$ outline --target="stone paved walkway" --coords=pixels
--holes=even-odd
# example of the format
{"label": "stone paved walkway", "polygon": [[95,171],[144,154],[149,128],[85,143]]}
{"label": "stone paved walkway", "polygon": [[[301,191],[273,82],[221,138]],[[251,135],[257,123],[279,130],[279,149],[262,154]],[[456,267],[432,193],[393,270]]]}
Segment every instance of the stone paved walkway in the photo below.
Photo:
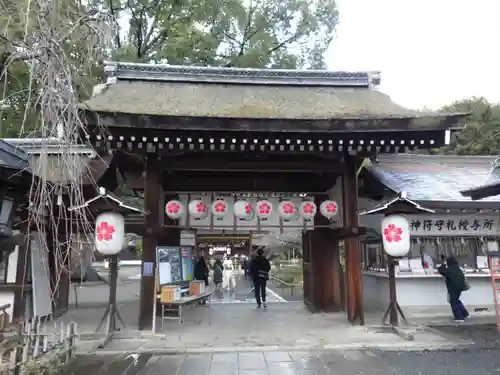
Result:
{"label": "stone paved walkway", "polygon": [[387,351],[351,350],[341,351],[332,350],[317,352],[293,351],[254,352],[178,355],[140,355],[134,358],[128,354],[116,356],[102,356],[94,355],[77,358],[64,374],[71,375],[98,375],[102,374],[117,375],[328,375],[472,375],[476,374],[491,375],[500,374],[500,350],[490,351],[481,350],[453,351]]}
{"label": "stone paved walkway", "polygon": [[[380,330],[376,328],[352,326],[347,322],[343,313],[333,314],[310,314],[301,303],[275,303],[269,305],[268,310],[259,310],[248,304],[215,304],[209,307],[198,307],[188,314],[183,324],[167,321],[162,332],[160,321],[157,322],[158,330],[154,337],[150,331],[141,332],[129,330],[118,335],[121,339],[114,340],[106,346],[106,350],[117,353],[130,351],[170,353],[178,352],[223,351],[245,350],[249,348],[261,348],[266,350],[321,349],[390,347],[394,348],[411,347],[430,347],[455,344],[459,341],[452,341],[431,332],[419,332],[413,341],[407,341],[388,330]],[[87,330],[94,328],[102,312],[101,310],[84,310]],[[135,316],[137,307],[129,306],[130,311],[123,307],[122,312],[128,317]],[[80,347],[80,351],[89,350],[96,342],[86,341]]]}

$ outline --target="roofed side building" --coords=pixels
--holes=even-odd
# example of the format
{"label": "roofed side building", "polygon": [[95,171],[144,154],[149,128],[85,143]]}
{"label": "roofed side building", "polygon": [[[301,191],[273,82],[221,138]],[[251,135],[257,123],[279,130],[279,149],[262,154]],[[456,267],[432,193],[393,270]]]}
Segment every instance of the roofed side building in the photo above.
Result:
{"label": "roofed side building", "polygon": [[[398,154],[390,155],[379,155],[376,161],[370,163],[366,169],[381,185],[371,191],[383,195],[390,195],[406,191],[410,199],[414,200],[427,207],[439,210],[457,210],[496,209],[500,203],[500,195],[491,196],[480,201],[474,201],[469,196],[465,196],[460,192],[469,190],[477,186],[481,182],[490,180],[497,156],[466,156],[444,155]],[[368,191],[377,184],[368,176],[365,184],[370,185],[364,190]]]}

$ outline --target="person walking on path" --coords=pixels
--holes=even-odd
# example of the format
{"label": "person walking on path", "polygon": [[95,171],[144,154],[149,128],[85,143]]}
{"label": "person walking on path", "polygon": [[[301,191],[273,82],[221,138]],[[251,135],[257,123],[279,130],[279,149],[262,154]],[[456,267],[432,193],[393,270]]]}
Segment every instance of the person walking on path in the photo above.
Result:
{"label": "person walking on path", "polygon": [[258,248],[257,252],[257,256],[252,261],[250,265],[250,273],[253,278],[253,283],[255,290],[255,297],[257,304],[257,308],[261,308],[262,304],[267,309],[266,298],[266,285],[269,278],[269,274],[271,267],[269,260],[263,256],[263,250]]}
{"label": "person walking on path", "polygon": [[461,293],[469,289],[469,287],[464,274],[460,268],[455,257],[451,256],[446,259],[442,256],[444,262],[438,269],[438,271],[445,279],[446,286],[449,297],[449,301],[453,315],[454,321],[459,323],[462,322],[469,317],[469,313],[463,304],[460,299]]}

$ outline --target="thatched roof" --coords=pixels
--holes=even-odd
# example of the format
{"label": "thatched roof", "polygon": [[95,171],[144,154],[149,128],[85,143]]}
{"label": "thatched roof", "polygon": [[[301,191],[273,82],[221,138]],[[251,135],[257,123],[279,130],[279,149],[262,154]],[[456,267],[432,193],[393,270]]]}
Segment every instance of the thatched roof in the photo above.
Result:
{"label": "thatched roof", "polygon": [[426,114],[405,108],[395,103],[386,95],[374,88],[381,81],[377,72],[356,72],[302,71],[183,67],[115,63],[106,69],[115,76],[103,85],[94,97],[83,103],[82,107],[95,112],[108,112],[166,116],[271,119],[323,120],[346,119],[380,119],[434,117],[442,119],[447,114]]}

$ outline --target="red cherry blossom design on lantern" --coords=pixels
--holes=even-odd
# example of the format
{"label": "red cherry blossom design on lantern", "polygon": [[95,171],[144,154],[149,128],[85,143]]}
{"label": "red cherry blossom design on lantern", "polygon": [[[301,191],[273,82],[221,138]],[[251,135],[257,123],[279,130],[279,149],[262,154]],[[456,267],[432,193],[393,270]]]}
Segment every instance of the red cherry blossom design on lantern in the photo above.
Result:
{"label": "red cherry blossom design on lantern", "polygon": [[403,232],[402,228],[396,227],[395,224],[388,224],[388,226],[384,229],[383,233],[387,242],[391,243],[392,242],[398,242],[402,240],[401,234],[402,236]]}
{"label": "red cherry blossom design on lantern", "polygon": [[206,208],[205,204],[203,202],[199,202],[198,204],[197,202],[196,208],[197,212],[201,213],[205,212]]}
{"label": "red cherry blossom design on lantern", "polygon": [[303,206],[303,212],[307,214],[313,214],[314,212],[314,208],[313,204],[309,203],[305,203]]}
{"label": "red cherry blossom design on lantern", "polygon": [[112,235],[115,231],[115,227],[107,222],[103,220],[99,225],[96,230],[97,238],[100,241],[108,241],[112,240],[113,235]]}
{"label": "red cherry blossom design on lantern", "polygon": [[271,212],[271,208],[269,204],[267,203],[261,203],[259,206],[259,213],[265,215],[269,215]]}
{"label": "red cherry blossom design on lantern", "polygon": [[181,208],[180,204],[174,202],[170,204],[169,204],[167,208],[167,212],[171,214],[176,214],[180,212]]}
{"label": "red cherry blossom design on lantern", "polygon": [[289,203],[285,203],[282,207],[282,210],[284,214],[290,215],[294,213],[295,209],[293,204]]}
{"label": "red cherry blossom design on lantern", "polygon": [[333,202],[329,202],[325,207],[326,211],[329,213],[336,213],[337,211],[337,205]]}
{"label": "red cherry blossom design on lantern", "polygon": [[226,204],[223,202],[219,202],[215,204],[215,211],[218,213],[224,213],[226,210]]}
{"label": "red cherry blossom design on lantern", "polygon": [[244,208],[246,213],[249,214],[252,212],[252,205],[250,203],[246,203]]}

